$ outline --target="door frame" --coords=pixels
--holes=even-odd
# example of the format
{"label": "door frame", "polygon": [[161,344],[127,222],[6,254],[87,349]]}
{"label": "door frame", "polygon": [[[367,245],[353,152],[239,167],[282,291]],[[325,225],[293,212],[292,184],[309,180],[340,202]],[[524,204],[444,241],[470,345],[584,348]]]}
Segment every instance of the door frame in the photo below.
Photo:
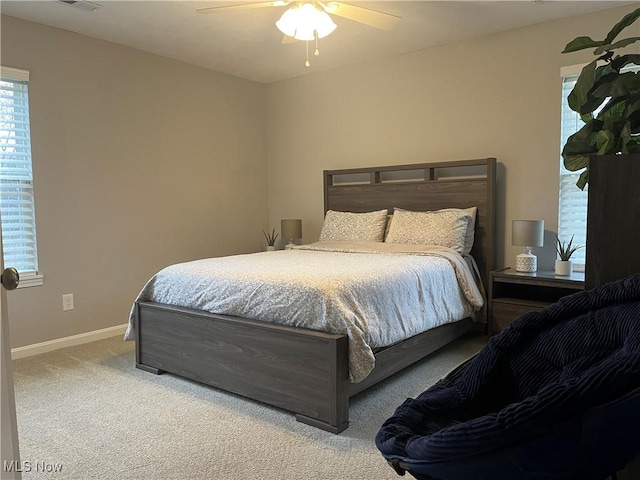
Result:
{"label": "door frame", "polygon": [[[0,318],[1,328],[0,343],[1,399],[1,433],[0,452],[1,456],[0,469],[0,478],[10,480],[21,480],[22,465],[20,461],[18,432],[17,425],[11,351],[7,302],[7,293],[4,287],[0,285]],[[0,220],[0,272],[4,271],[1,218]]]}

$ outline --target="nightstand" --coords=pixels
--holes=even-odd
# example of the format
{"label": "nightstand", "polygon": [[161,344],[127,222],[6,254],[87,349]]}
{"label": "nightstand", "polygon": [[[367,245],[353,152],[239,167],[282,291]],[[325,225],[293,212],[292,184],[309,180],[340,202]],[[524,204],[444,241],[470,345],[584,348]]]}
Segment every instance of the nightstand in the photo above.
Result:
{"label": "nightstand", "polygon": [[513,320],[528,312],[539,310],[557,301],[563,297],[585,289],[584,273],[573,272],[571,276],[558,276],[552,271],[539,271],[532,273],[526,273],[516,272],[515,269],[508,268],[491,272],[489,288],[488,334],[492,335],[500,332]]}

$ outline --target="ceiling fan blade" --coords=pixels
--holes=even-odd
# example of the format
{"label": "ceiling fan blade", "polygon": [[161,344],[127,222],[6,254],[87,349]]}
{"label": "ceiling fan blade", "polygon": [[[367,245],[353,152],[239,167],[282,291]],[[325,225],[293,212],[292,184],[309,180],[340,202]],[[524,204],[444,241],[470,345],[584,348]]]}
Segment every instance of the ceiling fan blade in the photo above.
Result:
{"label": "ceiling fan blade", "polygon": [[283,6],[291,2],[289,1],[271,1],[267,2],[258,2],[238,4],[223,5],[219,6],[209,7],[196,9],[197,13],[207,14],[219,12],[219,11],[242,10],[254,9],[259,8],[275,6]]}
{"label": "ceiling fan blade", "polygon": [[280,43],[284,44],[288,44],[295,43],[297,40],[293,37],[287,35],[283,35],[282,42]]}
{"label": "ceiling fan blade", "polygon": [[330,2],[323,6],[328,13],[342,17],[384,30],[389,29],[397,24],[401,17],[391,14],[374,10],[367,8],[340,2]]}

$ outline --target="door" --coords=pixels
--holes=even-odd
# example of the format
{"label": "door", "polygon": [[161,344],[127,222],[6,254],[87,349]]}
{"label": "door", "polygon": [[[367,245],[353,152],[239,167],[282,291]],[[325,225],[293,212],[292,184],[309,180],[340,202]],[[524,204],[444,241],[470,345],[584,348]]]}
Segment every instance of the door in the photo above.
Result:
{"label": "door", "polygon": [[[0,351],[1,387],[1,413],[0,478],[10,480],[21,479],[21,465],[19,455],[19,448],[16,418],[13,378],[7,309],[7,298],[6,289],[10,290],[17,287],[19,277],[16,270],[11,268],[4,270],[3,255],[0,254],[0,272],[4,272],[0,277],[0,314],[1,328]],[[0,252],[3,252],[2,245],[1,225],[0,228]]]}

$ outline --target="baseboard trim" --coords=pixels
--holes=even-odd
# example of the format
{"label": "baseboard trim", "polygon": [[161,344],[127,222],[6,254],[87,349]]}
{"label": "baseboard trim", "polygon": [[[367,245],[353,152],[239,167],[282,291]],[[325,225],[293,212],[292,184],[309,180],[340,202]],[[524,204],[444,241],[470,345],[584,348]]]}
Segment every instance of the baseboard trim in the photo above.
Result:
{"label": "baseboard trim", "polygon": [[116,326],[52,340],[44,342],[15,348],[11,350],[12,360],[28,357],[39,354],[49,352],[63,348],[87,343],[119,335],[124,335],[128,325],[126,324]]}

